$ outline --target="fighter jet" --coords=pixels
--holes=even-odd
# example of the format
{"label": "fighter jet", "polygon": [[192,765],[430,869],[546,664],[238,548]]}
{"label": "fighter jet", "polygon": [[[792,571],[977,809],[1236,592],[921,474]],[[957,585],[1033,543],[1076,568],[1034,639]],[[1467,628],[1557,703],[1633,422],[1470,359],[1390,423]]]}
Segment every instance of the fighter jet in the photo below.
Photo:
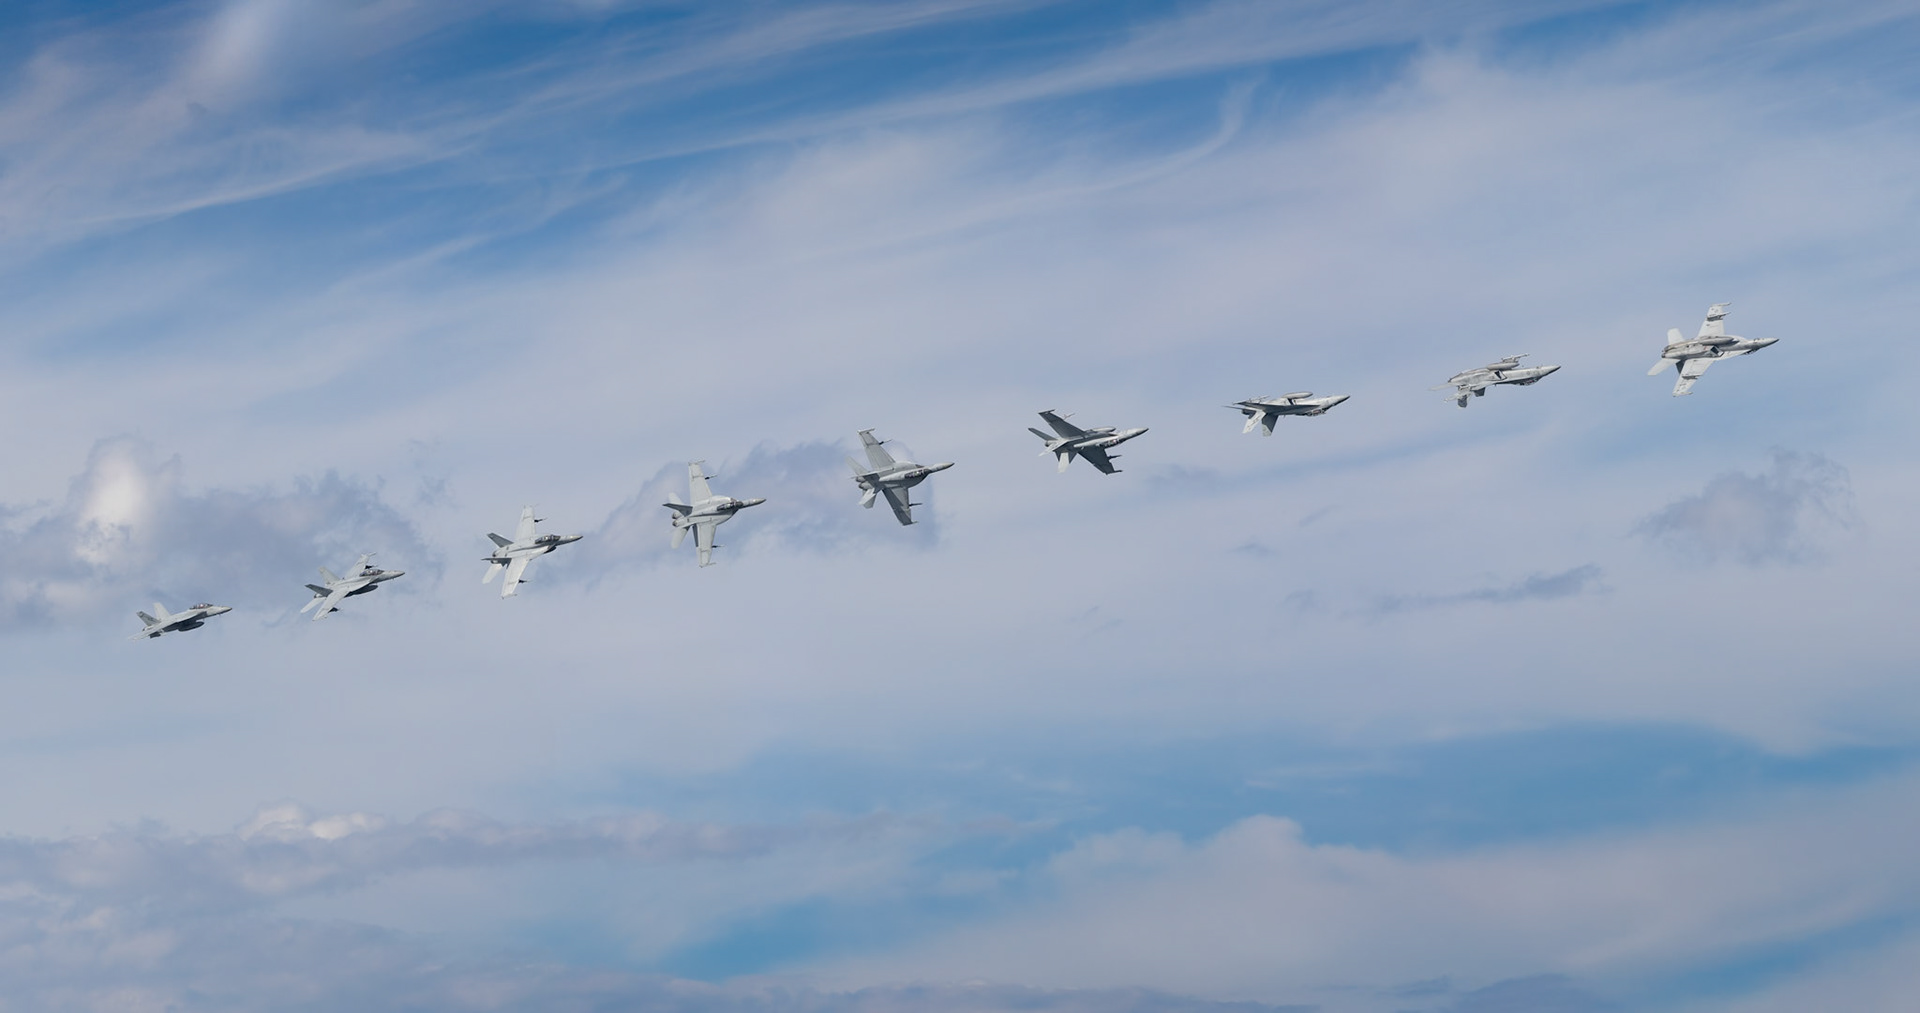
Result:
{"label": "fighter jet", "polygon": [[1454,389],[1452,398],[1459,407],[1465,408],[1472,396],[1483,396],[1487,387],[1500,384],[1531,385],[1558,370],[1560,366],[1519,367],[1519,361],[1526,353],[1510,356],[1485,366],[1457,373],[1444,384],[1433,386],[1431,390]]}
{"label": "fighter jet", "polygon": [[1684,339],[1678,328],[1668,330],[1668,341],[1661,358],[1647,373],[1652,377],[1671,365],[1678,370],[1678,379],[1672,392],[1673,396],[1689,395],[1695,382],[1714,361],[1746,354],[1776,344],[1777,338],[1746,339],[1725,333],[1723,320],[1731,303],[1720,303],[1710,306],[1698,335],[1692,340]]}
{"label": "fighter jet", "polygon": [[301,614],[319,607],[312,620],[317,621],[336,610],[339,602],[344,598],[373,592],[382,583],[404,576],[404,571],[389,571],[376,568],[369,564],[373,553],[361,554],[353,569],[347,575],[337,577],[325,567],[318,568],[323,580],[323,585],[311,584],[305,585],[313,594],[313,598],[300,609]]}
{"label": "fighter jet", "polygon": [[155,602],[153,616],[143,612],[135,612],[143,624],[143,630],[128,639],[155,639],[167,633],[196,629],[202,626],[207,618],[230,612],[232,607],[201,603],[194,605],[180,613],[169,613],[163,605]]}
{"label": "fighter jet", "polygon": [[1050,409],[1038,413],[1058,435],[1057,438],[1033,427],[1028,428],[1047,445],[1043,452],[1055,455],[1058,461],[1058,471],[1063,473],[1076,455],[1084,457],[1103,473],[1112,474],[1120,471],[1111,464],[1111,459],[1120,456],[1108,452],[1111,448],[1147,432],[1145,427],[1117,431],[1112,426],[1086,430],[1073,425]]}
{"label": "fighter jet", "polygon": [[673,511],[672,525],[674,529],[671,547],[678,550],[689,530],[694,531],[700,567],[710,566],[716,526],[732,518],[739,510],[764,503],[764,498],[742,500],[713,494],[701,467],[702,461],[688,463],[691,505],[668,501],[663,505]]}
{"label": "fighter jet", "polygon": [[542,519],[536,517],[534,507],[524,507],[513,540],[491,532],[486,536],[496,545],[496,550],[483,560],[490,564],[482,580],[483,585],[489,582],[504,569],[506,574],[500,594],[502,598],[514,596],[528,566],[534,558],[581,539],[583,535],[536,535],[536,526]]}
{"label": "fighter jet", "polygon": [[1295,392],[1279,397],[1267,397],[1251,398],[1226,406],[1242,412],[1246,417],[1243,433],[1251,433],[1258,425],[1266,436],[1272,436],[1277,418],[1283,415],[1319,416],[1348,399],[1348,394],[1315,398],[1311,392]]}
{"label": "fighter jet", "polygon": [[878,497],[884,497],[901,525],[912,525],[910,490],[935,473],[953,467],[952,461],[926,466],[907,461],[896,461],[883,446],[884,442],[875,438],[870,430],[858,431],[871,467],[864,468],[850,457],[845,460],[853,472],[853,479],[863,491],[861,506],[872,509]]}

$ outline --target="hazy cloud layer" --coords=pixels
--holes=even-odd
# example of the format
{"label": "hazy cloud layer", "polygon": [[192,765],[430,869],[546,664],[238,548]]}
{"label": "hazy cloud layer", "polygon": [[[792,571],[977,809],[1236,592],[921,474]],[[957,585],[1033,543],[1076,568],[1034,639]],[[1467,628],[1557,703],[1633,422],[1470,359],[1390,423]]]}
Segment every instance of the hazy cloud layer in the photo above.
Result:
{"label": "hazy cloud layer", "polygon": [[1762,473],[1727,472],[1711,479],[1700,494],[1679,500],[1638,522],[1635,532],[1682,555],[1709,562],[1727,559],[1749,566],[1769,564],[1803,564],[1819,560],[1826,543],[1855,524],[1854,495],[1848,470],[1821,454],[1775,450],[1771,467]]}
{"label": "hazy cloud layer", "polygon": [[0,552],[9,562],[0,573],[0,626],[40,625],[87,621],[114,610],[144,608],[157,597],[172,610],[203,600],[265,611],[304,601],[303,584],[317,579],[318,566],[341,572],[361,552],[379,552],[381,563],[430,581],[441,569],[440,554],[426,545],[414,524],[382,499],[380,488],[329,473],[317,479],[296,479],[286,492],[270,488],[193,490],[185,481],[179,456],[159,460],[152,446],[129,437],[99,442],[62,502],[47,508],[12,507],[12,523],[0,528]]}
{"label": "hazy cloud layer", "polygon": [[[1526,976],[1522,968],[1553,969],[1628,995],[1680,967],[1736,962],[1794,939],[1873,925],[1920,902],[1920,873],[1901,857],[1919,820],[1908,808],[1920,782],[1911,773],[1823,798],[1763,807],[1727,819],[1612,836],[1424,854],[1314,843],[1291,820],[1254,816],[1201,841],[1135,830],[1089,836],[1050,858],[1023,903],[996,917],[882,954],[848,960],[853,975],[936,976],[965,973],[1066,986],[1122,974],[1144,984],[1177,992],[1226,992],[1354,1010],[1600,1009],[1588,987],[1546,977],[1471,994],[1478,983]],[[1433,983],[1420,996],[1376,984],[1388,980]]]}
{"label": "hazy cloud layer", "polygon": [[360,812],[318,817],[293,804],[265,808],[229,835],[180,835],[152,826],[61,840],[0,839],[0,1003],[34,1010],[251,1010],[404,1009],[577,1010],[631,1008],[728,1013],[875,1013],[921,1009],[969,1013],[1014,1008],[1071,1013],[1265,1013],[1271,1006],[1183,999],[1138,989],[1053,991],[1007,986],[920,985],[825,992],[799,985],[724,987],[609,969],[561,965],[520,954],[451,961],[416,939],[362,925],[275,916],[272,905],[301,895],[335,893],[403,874],[489,865],[739,863],[802,844],[856,847],[890,836],[924,834],[930,827],[885,817],[784,827],[744,827],[677,823],[649,814],[547,825],[501,823],[476,814],[446,811],[398,822]]}

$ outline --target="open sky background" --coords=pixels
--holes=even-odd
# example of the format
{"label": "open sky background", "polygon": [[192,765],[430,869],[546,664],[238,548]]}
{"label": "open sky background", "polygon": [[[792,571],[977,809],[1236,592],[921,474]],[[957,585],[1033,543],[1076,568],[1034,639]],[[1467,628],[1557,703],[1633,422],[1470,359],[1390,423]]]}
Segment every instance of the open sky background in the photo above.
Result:
{"label": "open sky background", "polygon": [[[1920,990],[1920,710],[1913,617],[1919,604],[1920,14],[1909,1],[1684,3],[1161,0],[256,0],[23,3],[0,16],[0,1007],[40,1010],[1246,1011],[1302,1007],[1334,1013],[1897,1010]],[[918,460],[959,462],[923,487],[921,525],[860,509],[841,460],[868,426]],[[1666,334],[1731,299],[1730,331],[1781,343],[1714,368],[1687,399],[1647,375]],[[720,492],[768,499],[721,530],[715,568],[671,551],[664,501],[705,458]],[[1152,432],[1122,448],[1121,475],[1055,471],[1026,428],[1045,407]],[[580,543],[538,563],[516,600],[479,585],[486,540],[530,504]],[[310,624],[302,584],[368,550],[407,577]],[[1429,385],[1515,351],[1562,371],[1456,409]],[[1226,401],[1299,389],[1353,396],[1329,415],[1246,437]],[[136,608],[235,605],[200,632],[130,643]]]}

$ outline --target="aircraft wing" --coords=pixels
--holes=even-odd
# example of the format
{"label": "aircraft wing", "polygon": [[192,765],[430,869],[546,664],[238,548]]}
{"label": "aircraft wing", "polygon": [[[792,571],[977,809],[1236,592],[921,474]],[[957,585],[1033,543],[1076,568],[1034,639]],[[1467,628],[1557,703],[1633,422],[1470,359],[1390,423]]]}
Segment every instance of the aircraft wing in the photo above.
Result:
{"label": "aircraft wing", "polygon": [[695,534],[700,566],[711,566],[711,557],[714,546],[714,542],[717,523],[711,520],[703,520],[695,523]]}
{"label": "aircraft wing", "polygon": [[712,492],[699,462],[691,462],[689,466],[689,475],[691,502],[696,504],[713,496]]}
{"label": "aircraft wing", "polygon": [[1112,474],[1119,470],[1112,463],[1107,452],[1103,449],[1091,448],[1079,448],[1078,453],[1103,473]]}
{"label": "aircraft wing", "polygon": [[351,589],[349,585],[342,583],[333,587],[325,599],[321,600],[312,621],[317,621],[323,618],[336,608],[339,601],[345,597]]}
{"label": "aircraft wing", "polygon": [[534,509],[530,506],[524,508],[515,533],[514,542],[523,543],[531,542],[536,536],[536,519]]}
{"label": "aircraft wing", "polygon": [[884,471],[895,466],[896,461],[884,448],[881,441],[877,440],[870,430],[859,433],[868,459],[874,471]]}
{"label": "aircraft wing", "polygon": [[1693,358],[1682,361],[1678,378],[1672,396],[1680,396],[1689,394],[1696,380],[1704,373],[1714,360],[1707,358]]}
{"label": "aircraft wing", "polygon": [[1074,438],[1086,435],[1085,430],[1073,425],[1049,409],[1038,413],[1054,431],[1064,438]]}
{"label": "aircraft wing", "polygon": [[529,556],[520,556],[514,558],[507,566],[501,592],[502,599],[516,594],[516,589],[533,557]]}
{"label": "aircraft wing", "polygon": [[1724,336],[1725,332],[1724,318],[1731,303],[1721,303],[1710,306],[1697,338]]}
{"label": "aircraft wing", "polygon": [[881,490],[894,514],[902,525],[909,525],[913,523],[910,511],[910,490],[896,486],[882,485]]}

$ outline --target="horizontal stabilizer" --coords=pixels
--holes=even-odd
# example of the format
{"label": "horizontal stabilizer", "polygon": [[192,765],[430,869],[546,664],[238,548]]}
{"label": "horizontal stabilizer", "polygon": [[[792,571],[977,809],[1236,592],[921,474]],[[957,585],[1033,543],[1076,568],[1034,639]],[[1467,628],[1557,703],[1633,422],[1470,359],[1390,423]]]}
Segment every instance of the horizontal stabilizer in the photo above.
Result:
{"label": "horizontal stabilizer", "polygon": [[136,612],[137,617],[146,625],[151,626],[156,624],[157,620],[152,616],[144,612]]}
{"label": "horizontal stabilizer", "polygon": [[330,593],[329,589],[320,585],[310,584],[304,585],[313,592],[316,597],[324,597]]}
{"label": "horizontal stabilizer", "polygon": [[486,536],[498,547],[505,548],[513,544],[510,540],[503,537],[495,533],[490,533]]}
{"label": "horizontal stabilizer", "polygon": [[684,542],[686,536],[689,529],[683,526],[675,528],[671,543],[671,548],[677,550]]}
{"label": "horizontal stabilizer", "polygon": [[482,585],[490,583],[505,567],[505,564],[499,563],[491,563],[481,581]]}
{"label": "horizontal stabilizer", "polygon": [[1647,375],[1650,376],[1658,375],[1661,371],[1678,364],[1678,360],[1663,358],[1657,362],[1648,370]]}
{"label": "horizontal stabilizer", "polygon": [[1058,437],[1042,431],[1036,428],[1029,427],[1029,431],[1047,443],[1052,444]]}
{"label": "horizontal stabilizer", "polygon": [[[339,579],[330,571],[326,567],[322,566],[318,570],[325,583],[330,584],[337,583]],[[311,587],[314,585],[307,585]]]}

